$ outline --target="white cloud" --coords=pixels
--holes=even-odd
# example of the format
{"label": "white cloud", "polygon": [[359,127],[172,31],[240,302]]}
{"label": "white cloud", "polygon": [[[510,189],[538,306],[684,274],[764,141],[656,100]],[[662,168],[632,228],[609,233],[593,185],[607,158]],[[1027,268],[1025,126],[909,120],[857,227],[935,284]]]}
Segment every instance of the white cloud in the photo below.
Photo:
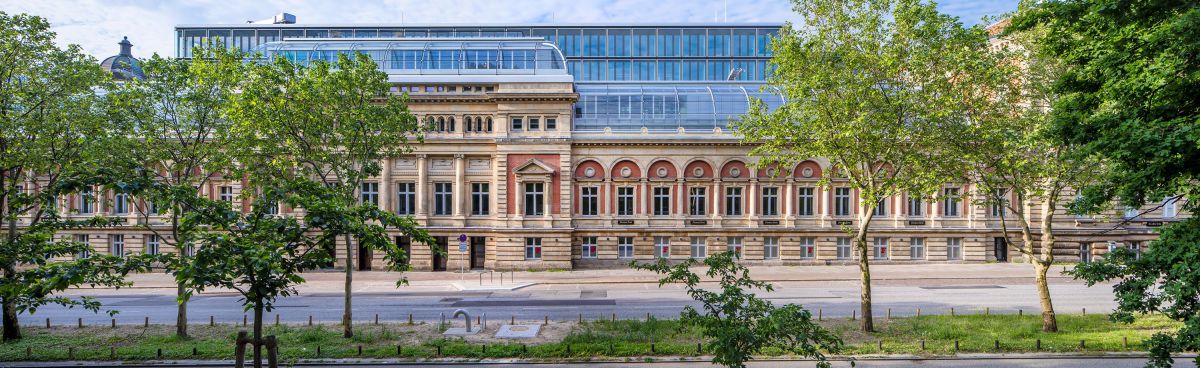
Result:
{"label": "white cloud", "polygon": [[[118,50],[116,43],[125,35],[135,44],[134,54],[144,58],[151,54],[174,55],[174,26],[178,24],[233,24],[268,18],[285,11],[296,15],[300,24],[408,23],[670,23],[727,21],[732,22],[775,22],[798,19],[787,0],[534,0],[394,0],[372,1],[350,0],[273,0],[257,1],[235,0],[193,0],[181,1],[137,0],[0,0],[0,10],[35,14],[48,18],[61,44],[80,44],[85,51],[100,59],[115,54]],[[1016,0],[958,0],[945,2],[940,9],[962,18],[965,23],[974,24],[984,15],[997,14],[1015,9]]]}

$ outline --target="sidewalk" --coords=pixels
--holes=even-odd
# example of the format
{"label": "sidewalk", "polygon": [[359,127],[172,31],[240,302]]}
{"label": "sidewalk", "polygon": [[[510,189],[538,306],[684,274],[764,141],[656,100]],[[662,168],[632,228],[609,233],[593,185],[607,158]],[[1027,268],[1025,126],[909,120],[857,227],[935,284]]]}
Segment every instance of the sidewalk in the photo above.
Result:
{"label": "sidewalk", "polygon": [[[571,285],[657,284],[659,277],[647,271],[623,268],[563,271],[517,272],[414,272],[354,271],[355,292],[397,293],[396,281],[406,277],[410,284],[399,289],[408,292],[461,290],[464,285],[494,285],[503,277],[504,284]],[[914,264],[910,265],[875,265],[871,267],[873,281],[927,280],[932,281],[960,281],[964,283],[994,283],[998,281],[1017,283],[1032,281],[1033,271],[1028,264]],[[757,280],[777,283],[784,282],[807,283],[856,282],[860,279],[858,266],[837,265],[833,266],[749,266],[751,275]],[[173,293],[176,287],[172,276],[159,272],[130,275],[127,279],[134,285],[118,290],[86,287],[71,290],[83,294],[135,292],[145,293],[150,290]],[[303,273],[307,282],[296,287],[303,293],[340,293],[343,289],[344,272],[336,270]],[[1054,266],[1049,273],[1051,280],[1064,281],[1072,279],[1061,273],[1071,266]],[[206,294],[217,294],[223,291],[211,291]]]}

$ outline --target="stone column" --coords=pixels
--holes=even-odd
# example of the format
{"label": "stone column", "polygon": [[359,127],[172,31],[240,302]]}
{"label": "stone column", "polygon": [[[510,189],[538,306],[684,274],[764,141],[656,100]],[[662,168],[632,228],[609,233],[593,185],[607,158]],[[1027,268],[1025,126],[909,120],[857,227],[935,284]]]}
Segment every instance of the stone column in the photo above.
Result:
{"label": "stone column", "polygon": [[791,177],[786,178],[785,191],[783,196],[784,204],[784,222],[786,226],[792,226],[792,222],[795,218],[794,211],[795,194],[794,179]]}
{"label": "stone column", "polygon": [[464,200],[468,195],[464,194],[467,192],[466,188],[464,156],[465,155],[459,154],[454,155],[455,177],[453,193],[455,197],[453,201],[453,215],[457,218],[463,218],[464,216],[463,206]]}
{"label": "stone column", "polygon": [[746,216],[752,220],[758,218],[757,209],[758,211],[758,194],[757,196],[758,188],[758,180],[752,178],[749,185],[746,196],[746,207],[747,209]]}
{"label": "stone column", "polygon": [[611,178],[606,177],[603,181],[602,189],[603,193],[600,195],[601,203],[601,216],[611,217],[613,213],[613,204],[615,200],[615,195]]}
{"label": "stone column", "polygon": [[713,192],[711,197],[714,204],[711,206],[712,212],[711,216],[712,216],[714,220],[720,220],[723,215],[723,205],[724,195],[722,192],[721,180],[718,178],[713,180]]}
{"label": "stone column", "polygon": [[395,212],[395,208],[392,204],[393,193],[392,176],[392,158],[385,158],[382,163],[382,167],[380,180],[379,205],[382,210],[391,212]]}
{"label": "stone column", "polygon": [[417,217],[424,217],[428,215],[428,207],[427,203],[429,187],[428,186],[428,180],[427,155],[421,154],[417,156],[416,166],[417,164],[418,178],[416,184],[416,209]]}
{"label": "stone column", "polygon": [[514,188],[509,188],[509,191],[514,193],[516,207],[514,211],[515,218],[520,219],[524,218],[525,214],[524,211],[524,182],[521,181],[519,177],[514,180]]}
{"label": "stone column", "polygon": [[551,190],[555,190],[551,186],[552,182],[548,177],[547,180],[543,182],[543,188],[545,188],[543,191],[543,208],[544,216],[547,220],[552,218],[552,211]]}
{"label": "stone column", "polygon": [[635,212],[635,215],[638,215],[642,217],[648,217],[652,213],[651,202],[651,191],[648,180],[648,179],[644,177],[640,179],[639,187],[640,185],[640,190],[639,190],[642,194],[642,206],[640,214]]}

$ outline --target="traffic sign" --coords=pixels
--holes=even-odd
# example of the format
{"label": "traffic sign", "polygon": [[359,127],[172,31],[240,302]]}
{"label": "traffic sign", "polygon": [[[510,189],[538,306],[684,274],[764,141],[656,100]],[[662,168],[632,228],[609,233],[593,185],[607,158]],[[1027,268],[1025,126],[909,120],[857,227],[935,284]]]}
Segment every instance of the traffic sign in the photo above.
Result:
{"label": "traffic sign", "polygon": [[466,253],[467,251],[467,235],[465,234],[460,234],[458,238],[459,242],[459,249],[458,249],[460,253]]}

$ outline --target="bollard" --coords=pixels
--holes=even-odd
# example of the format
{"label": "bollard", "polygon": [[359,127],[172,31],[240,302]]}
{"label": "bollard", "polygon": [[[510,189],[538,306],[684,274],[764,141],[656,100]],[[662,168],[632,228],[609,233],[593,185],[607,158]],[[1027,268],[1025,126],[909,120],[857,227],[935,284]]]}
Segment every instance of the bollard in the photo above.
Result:
{"label": "bollard", "polygon": [[823,309],[818,308],[818,321],[822,321],[823,319]]}
{"label": "bollard", "polygon": [[[481,325],[481,320],[482,322],[481,316],[477,316],[476,325]],[[482,331],[482,328],[481,329]]]}
{"label": "bollard", "polygon": [[162,358],[162,349],[160,348],[158,348],[156,352],[156,357],[160,359]]}
{"label": "bollard", "polygon": [[702,353],[702,347],[701,343],[697,343],[696,346],[696,350],[697,354]]}
{"label": "bollard", "polygon": [[1087,315],[1087,311],[1085,307],[1083,308],[1082,309],[1082,313],[1083,315]]}
{"label": "bollard", "polygon": [[650,347],[651,353],[656,353],[655,343],[651,343]]}
{"label": "bollard", "polygon": [[615,322],[616,320],[616,318],[615,313],[612,313],[612,322]]}
{"label": "bollard", "polygon": [[916,317],[921,317],[921,308],[917,308],[916,311]]}
{"label": "bollard", "polygon": [[1035,351],[1040,351],[1041,349],[1041,340],[1037,338],[1035,346]]}
{"label": "bollard", "polygon": [[74,360],[74,347],[68,347],[68,359],[73,360]]}
{"label": "bollard", "polygon": [[112,328],[116,328],[116,320],[117,319],[113,318],[111,320],[111,326]]}
{"label": "bollard", "polygon": [[1023,316],[1023,309],[1019,309],[1018,312],[1018,316]]}
{"label": "bollard", "polygon": [[955,316],[955,311],[953,307],[951,307],[950,310],[950,314],[952,317]]}
{"label": "bollard", "polygon": [[79,328],[83,328],[83,323],[82,318],[78,318],[78,323],[77,327]]}
{"label": "bollard", "polygon": [[402,355],[402,345],[397,344],[396,347],[396,354],[398,355]]}
{"label": "bollard", "polygon": [[646,316],[646,320],[647,322],[650,321],[651,317],[651,313],[649,312],[647,312]]}
{"label": "bollard", "polygon": [[985,307],[985,316],[990,316],[990,307]]}
{"label": "bollard", "polygon": [[149,327],[149,318],[148,316],[144,318],[144,327]]}
{"label": "bollard", "polygon": [[891,319],[891,308],[887,308],[886,319],[890,321]]}
{"label": "bollard", "polygon": [[214,326],[215,324],[215,317],[210,315],[210,326]]}
{"label": "bollard", "polygon": [[198,355],[198,349],[195,347],[193,347],[192,351],[192,355],[194,356]]}
{"label": "bollard", "polygon": [[479,276],[479,285],[482,285],[482,279],[483,273],[480,273]]}
{"label": "bollard", "polygon": [[582,317],[582,313],[579,313],[578,319],[578,323],[582,323],[583,321]]}
{"label": "bollard", "polygon": [[51,323],[50,318],[46,318],[45,323],[45,325],[47,329],[51,328]]}
{"label": "bollard", "polygon": [[1080,339],[1079,348],[1082,349],[1086,349],[1086,345],[1085,340]]}
{"label": "bollard", "polygon": [[[485,344],[483,344],[481,348],[482,353],[485,354],[486,354],[487,345]],[[569,354],[570,349],[568,344],[567,350]]]}
{"label": "bollard", "polygon": [[544,325],[548,325],[548,315],[547,315],[545,316],[544,317]]}
{"label": "bollard", "polygon": [[925,344],[925,340],[920,340],[920,350],[924,351],[926,347]]}
{"label": "bollard", "polygon": [[410,313],[408,316],[408,324],[411,325],[413,324],[413,315]]}
{"label": "bollard", "polygon": [[313,325],[313,316],[311,315],[309,316],[308,317],[308,325],[311,326]]}
{"label": "bollard", "polygon": [[998,340],[994,340],[994,348],[995,350],[999,350],[1000,348],[1000,344]]}
{"label": "bollard", "polygon": [[522,354],[526,354],[527,352],[527,345],[523,344],[522,345]]}
{"label": "bollard", "polygon": [[379,316],[377,312],[374,317],[374,324],[377,325],[379,324]]}
{"label": "bollard", "polygon": [[275,325],[278,326],[280,325],[280,316],[281,315],[277,314],[275,316]]}
{"label": "bollard", "polygon": [[852,313],[851,320],[856,320],[857,314],[856,316],[857,310],[852,310]]}
{"label": "bollard", "polygon": [[442,348],[439,344],[436,348],[436,354],[437,356],[441,356],[442,354]]}
{"label": "bollard", "polygon": [[510,316],[510,324],[515,324],[515,316],[511,315]]}
{"label": "bollard", "polygon": [[955,340],[954,343],[954,350],[957,351],[959,350],[959,340]]}
{"label": "bollard", "polygon": [[1122,345],[1123,349],[1128,349],[1128,337],[1123,337],[1123,343]]}
{"label": "bollard", "polygon": [[316,354],[319,358],[321,355],[321,347],[322,346],[318,345],[316,347]]}
{"label": "bollard", "polygon": [[362,355],[362,346],[361,344],[357,346],[357,355],[360,356]]}
{"label": "bollard", "polygon": [[883,351],[883,342],[884,341],[880,340],[877,342],[878,348],[878,350]]}

